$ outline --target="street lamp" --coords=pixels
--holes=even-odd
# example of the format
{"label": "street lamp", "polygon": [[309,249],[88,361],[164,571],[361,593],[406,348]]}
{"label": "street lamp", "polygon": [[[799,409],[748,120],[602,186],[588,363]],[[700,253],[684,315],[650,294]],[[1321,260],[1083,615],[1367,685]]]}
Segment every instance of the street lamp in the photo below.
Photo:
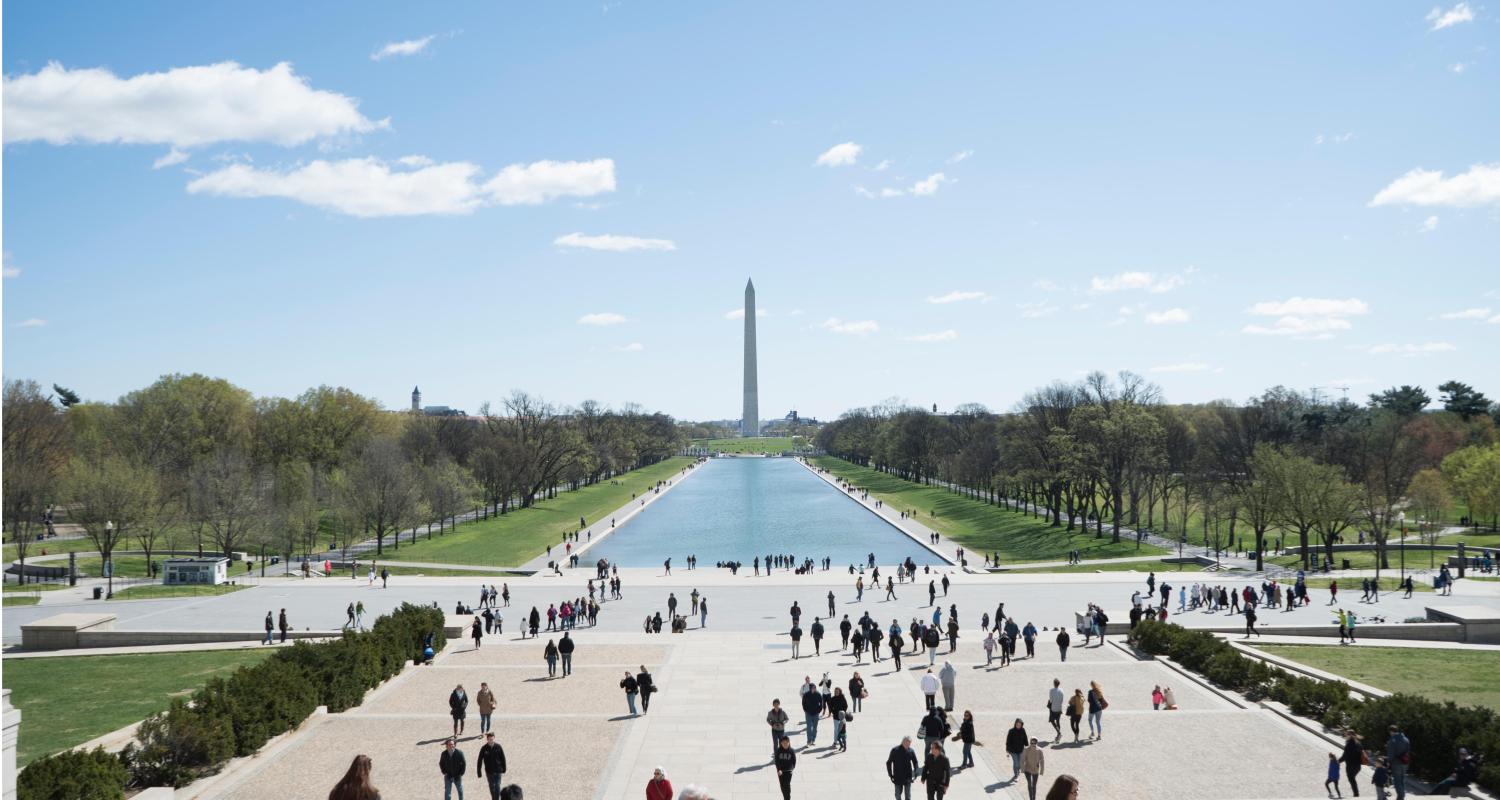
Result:
{"label": "street lamp", "polygon": [[1399,517],[1401,528],[1400,550],[1401,570],[1401,578],[1403,585],[1405,580],[1405,557],[1404,557],[1407,532],[1406,527],[1406,516],[1404,511],[1400,511]]}
{"label": "street lamp", "polygon": [[[112,580],[113,576],[112,559],[101,554],[103,560],[101,563],[102,569],[106,572],[107,584],[106,599],[112,599]],[[114,545],[113,535],[114,527],[112,521],[107,520],[105,526],[105,542],[109,544],[110,548],[110,555],[112,556]]]}
{"label": "street lamp", "polygon": [[262,580],[265,576],[265,563],[266,565],[265,553],[266,545],[262,542],[260,550],[260,571]]}

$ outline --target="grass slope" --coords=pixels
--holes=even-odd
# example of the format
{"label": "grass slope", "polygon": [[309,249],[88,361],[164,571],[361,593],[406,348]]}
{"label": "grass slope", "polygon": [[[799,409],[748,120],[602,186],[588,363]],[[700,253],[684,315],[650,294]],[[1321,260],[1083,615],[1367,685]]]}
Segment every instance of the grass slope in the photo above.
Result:
{"label": "grass slope", "polygon": [[24,606],[35,605],[40,602],[40,597],[33,595],[15,595],[7,594],[0,601],[0,607]]}
{"label": "grass slope", "polygon": [[439,536],[435,531],[430,541],[421,533],[416,544],[403,544],[395,550],[388,541],[382,558],[399,561],[509,566],[517,566],[544,552],[547,546],[560,542],[562,532],[576,530],[579,516],[594,523],[629,502],[633,494],[638,495],[650,490],[658,480],[674,479],[694,459],[677,457],[618,476],[615,483],[603,483],[560,494],[555,498],[487,520],[463,524],[455,531]]}
{"label": "grass slope", "polygon": [[12,691],[11,700],[23,713],[18,750],[19,764],[66,749],[125,726],[166,708],[172,696],[188,693],[202,686],[208,679],[260,661],[273,651],[268,649],[101,656],[6,659],[2,682]]}
{"label": "grass slope", "polygon": [[248,588],[247,586],[223,584],[215,585],[179,585],[150,584],[135,586],[116,591],[112,600],[134,600],[191,597],[221,595]]}
{"label": "grass slope", "polygon": [[[1133,539],[1111,544],[1108,532],[1100,538],[1077,531],[1069,535],[1062,527],[1053,528],[1042,520],[966,497],[939,487],[921,485],[832,457],[819,457],[814,463],[866,490],[896,509],[916,509],[921,515],[920,522],[968,548],[976,554],[998,552],[1002,563],[1015,562],[1065,560],[1069,549],[1079,549],[1085,559],[1167,554],[1166,550],[1147,544],[1136,545]],[[927,514],[936,510],[936,517]]]}
{"label": "grass slope", "polygon": [[1494,652],[1444,649],[1321,646],[1317,645],[1256,645],[1266,652],[1280,656],[1388,691],[1413,694],[1437,701],[1452,701],[1461,705],[1477,705],[1500,710],[1500,683],[1494,680],[1496,657]]}

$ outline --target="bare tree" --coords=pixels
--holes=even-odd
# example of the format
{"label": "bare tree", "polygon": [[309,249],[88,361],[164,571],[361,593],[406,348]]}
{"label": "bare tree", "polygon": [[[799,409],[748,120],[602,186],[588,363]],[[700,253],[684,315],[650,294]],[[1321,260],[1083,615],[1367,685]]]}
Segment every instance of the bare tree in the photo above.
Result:
{"label": "bare tree", "polygon": [[[71,515],[81,526],[100,554],[102,564],[111,563],[113,553],[148,513],[155,499],[156,485],[152,471],[117,456],[88,461],[74,460],[71,471],[72,477],[68,485],[69,496],[73,504]],[[108,590],[111,597],[114,570],[109,568]]]}
{"label": "bare tree", "polygon": [[270,522],[270,500],[268,483],[241,451],[225,448],[217,451],[195,465],[190,472],[189,494],[191,513],[205,525],[208,534],[218,552],[232,559],[236,550],[259,540]]}
{"label": "bare tree", "polygon": [[26,582],[25,561],[28,549],[36,537],[35,530],[48,504],[54,501],[69,458],[69,432],[64,416],[41,391],[34,381],[13,380],[5,382],[3,402],[3,513],[5,530],[16,547],[20,568],[20,581]]}
{"label": "bare tree", "polygon": [[386,537],[418,522],[427,513],[421,501],[420,487],[415,471],[407,461],[398,443],[394,438],[382,436],[371,440],[344,471],[338,484],[340,500],[348,518],[367,525],[376,538],[378,555],[382,553]]}

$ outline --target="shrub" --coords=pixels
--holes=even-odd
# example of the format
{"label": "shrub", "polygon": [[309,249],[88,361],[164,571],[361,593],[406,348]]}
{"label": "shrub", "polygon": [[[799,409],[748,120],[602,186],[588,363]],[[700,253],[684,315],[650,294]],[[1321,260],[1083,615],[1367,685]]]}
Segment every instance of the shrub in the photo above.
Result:
{"label": "shrub", "polygon": [[117,800],[123,797],[130,775],[126,766],[119,757],[100,748],[90,751],[67,751],[33,761],[18,775],[16,787],[18,800]]}
{"label": "shrub", "polygon": [[167,710],[144,720],[137,732],[137,741],[128,744],[121,756],[129,766],[136,783],[145,786],[182,786],[194,779],[200,770],[222,763],[232,757],[234,748],[234,733],[229,719],[223,715],[202,713],[177,697]]}

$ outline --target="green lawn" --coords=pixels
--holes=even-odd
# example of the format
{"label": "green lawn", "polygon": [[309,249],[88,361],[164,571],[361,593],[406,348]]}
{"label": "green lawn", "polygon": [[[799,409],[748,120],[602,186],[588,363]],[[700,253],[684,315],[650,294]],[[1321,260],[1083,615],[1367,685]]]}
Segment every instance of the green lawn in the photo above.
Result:
{"label": "green lawn", "polygon": [[1196,563],[1164,564],[1157,562],[1116,562],[1106,563],[1069,565],[1052,567],[1020,568],[1006,571],[1017,573],[1088,573],[1100,571],[1113,572],[1137,571],[1143,576],[1153,571],[1159,574],[1179,572],[1202,572],[1204,567]]}
{"label": "green lawn", "polygon": [[751,454],[777,454],[793,449],[793,441],[791,437],[755,437],[753,438],[725,438],[692,440],[691,445],[704,447],[717,452]]}
{"label": "green lawn", "polygon": [[1494,680],[1496,657],[1493,652],[1444,649],[1369,647],[1347,647],[1315,645],[1256,645],[1267,652],[1286,658],[1388,691],[1413,694],[1437,701],[1452,701],[1460,705],[1477,705],[1500,710],[1500,683]]}
{"label": "green lawn", "polygon": [[[112,560],[114,567],[114,577],[147,577],[146,560],[144,556],[115,556]],[[80,576],[97,577],[103,577],[102,559],[97,556],[79,557],[76,563]],[[153,560],[163,560],[153,556]],[[66,562],[62,562],[61,566],[66,566]]]}
{"label": "green lawn", "polygon": [[[1352,569],[1375,569],[1377,559],[1373,550],[1348,552],[1334,551],[1334,568],[1340,568],[1344,559],[1348,559]],[[1435,559],[1430,559],[1429,551],[1407,550],[1405,562],[1408,571],[1429,569],[1430,562],[1439,566],[1444,562],[1440,553]],[[1294,569],[1301,568],[1301,557],[1294,555],[1268,557],[1266,563]],[[1401,565],[1400,548],[1393,543],[1387,549],[1389,567],[1381,569],[1383,574],[1386,570],[1399,572]],[[1313,562],[1315,566],[1321,563],[1323,552],[1320,548],[1315,554]]]}
{"label": "green lawn", "polygon": [[221,595],[248,588],[247,586],[226,584],[212,585],[180,585],[148,584],[125,588],[115,592],[112,599],[117,600],[133,600],[208,596]]}
{"label": "green lawn", "polygon": [[1065,560],[1069,549],[1079,549],[1084,559],[1123,557],[1137,555],[1171,555],[1166,550],[1144,543],[1138,548],[1133,538],[1124,538],[1117,544],[1111,543],[1109,532],[1099,538],[1077,529],[1070,535],[1061,527],[1055,528],[1038,518],[995,506],[934,486],[924,486],[832,457],[813,458],[816,465],[851,481],[895,509],[917,509],[922,523],[970,549],[976,561],[981,553],[999,552],[1002,565],[1013,562]]}
{"label": "green lawn", "polygon": [[1500,534],[1488,533],[1476,533],[1471,530],[1461,534],[1453,534],[1437,537],[1437,544],[1455,545],[1462,541],[1467,545],[1466,551],[1471,557],[1475,548],[1500,548]]}
{"label": "green lawn", "polygon": [[56,582],[32,583],[22,584],[6,582],[3,589],[4,593],[19,592],[31,593],[34,592],[51,591],[69,588],[65,581],[60,583]]}
{"label": "green lawn", "polygon": [[40,597],[31,595],[5,595],[0,601],[0,606],[7,607],[37,605],[40,601]]}
{"label": "green lawn", "polygon": [[6,659],[2,683],[12,691],[11,702],[23,712],[18,757],[20,764],[82,743],[165,709],[173,696],[193,692],[211,678],[260,661],[273,652],[272,648],[129,655]]}
{"label": "green lawn", "polygon": [[[29,563],[32,558],[45,554],[49,555],[74,551],[93,551],[97,549],[91,539],[86,538],[50,539],[38,542],[32,542],[27,549],[27,557]],[[3,560],[7,563],[18,559],[18,552],[16,546],[10,542],[3,545]]]}
{"label": "green lawn", "polygon": [[575,531],[580,515],[593,525],[631,500],[632,494],[640,495],[650,490],[658,480],[676,479],[683,467],[693,462],[693,458],[677,457],[616,477],[617,483],[601,483],[560,494],[555,498],[487,520],[462,524],[455,532],[439,535],[434,531],[430,541],[420,532],[416,544],[403,544],[395,550],[388,541],[383,558],[401,561],[507,566],[519,565],[544,552],[547,546],[560,543],[562,531]]}

